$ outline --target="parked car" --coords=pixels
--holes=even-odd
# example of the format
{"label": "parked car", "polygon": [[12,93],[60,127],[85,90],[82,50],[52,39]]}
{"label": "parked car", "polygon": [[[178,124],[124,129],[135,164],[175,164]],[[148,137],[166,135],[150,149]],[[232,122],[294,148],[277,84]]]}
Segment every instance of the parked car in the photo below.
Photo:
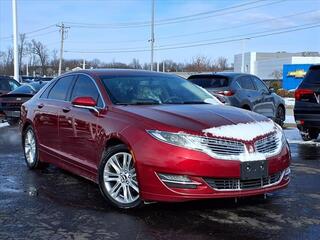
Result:
{"label": "parked car", "polygon": [[317,139],[319,135],[320,129],[320,65],[314,65],[310,67],[310,68],[305,77],[301,83],[298,87],[295,92],[295,98],[294,115],[297,126],[300,131],[303,140],[307,141]]}
{"label": "parked car", "polygon": [[12,78],[7,76],[0,76],[0,95],[5,94],[15,89],[21,85],[21,84]]}
{"label": "parked car", "polygon": [[0,98],[0,121],[5,121],[9,123],[10,125],[14,125],[18,123],[20,118],[20,111],[21,105],[35,95],[46,83],[47,82],[33,82],[31,83],[25,84],[6,94],[1,95]]}
{"label": "parked car", "polygon": [[42,167],[48,162],[98,183],[102,194],[110,203],[120,208],[130,208],[137,207],[145,201],[182,201],[211,198],[240,197],[263,194],[286,187],[289,182],[291,156],[289,148],[281,128],[271,120],[261,115],[236,108],[213,103],[209,94],[188,81],[175,75],[145,71],[101,69],[102,70],[84,70],[65,74],[55,79],[38,92],[34,97],[22,105],[21,118],[22,141],[27,166],[31,169]]}
{"label": "parked car", "polygon": [[268,88],[262,80],[255,76],[250,74],[222,72],[220,73],[198,74],[190,76],[188,80],[206,89],[213,94],[222,102],[228,105],[237,107],[253,111],[272,119],[282,127],[285,120],[285,103],[283,99],[275,93],[272,88]]}

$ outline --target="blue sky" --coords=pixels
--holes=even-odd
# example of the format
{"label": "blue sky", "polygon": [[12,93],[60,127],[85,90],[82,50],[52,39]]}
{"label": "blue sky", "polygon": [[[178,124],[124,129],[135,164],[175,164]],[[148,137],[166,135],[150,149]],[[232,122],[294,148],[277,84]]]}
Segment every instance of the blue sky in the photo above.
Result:
{"label": "blue sky", "polygon": [[[242,49],[242,41],[236,39],[278,31],[283,31],[294,29],[298,26],[305,27],[313,26],[320,23],[320,0],[268,0],[264,1],[250,0],[241,1],[229,0],[156,0],[155,17],[156,22],[171,18],[181,17],[198,13],[217,10],[216,12],[208,15],[200,15],[201,19],[161,25],[156,25],[155,32],[155,47],[163,48],[202,43],[215,43],[215,44],[184,48],[155,51],[155,61],[161,61],[167,59],[183,62],[190,61],[194,56],[201,55],[214,59],[220,56],[226,56],[232,63],[234,54],[241,53]],[[151,0],[18,0],[18,25],[20,34],[63,22],[70,26],[65,43],[65,50],[70,51],[103,52],[113,50],[135,49],[144,50],[149,48],[150,26],[142,26],[131,28],[133,23],[148,22],[151,17]],[[246,40],[245,51],[286,51],[290,52],[307,51],[320,51],[320,27],[305,30]],[[107,62],[115,60],[129,63],[134,58],[138,58],[142,63],[150,61],[150,52],[100,53],[77,53],[65,52],[65,58],[81,58],[91,59],[96,58]],[[11,0],[0,0],[0,52],[13,44],[10,38],[12,32],[12,19]],[[44,43],[50,52],[54,49],[59,50],[59,44],[60,36],[57,27],[53,26],[44,30],[27,35],[29,41],[33,38]],[[221,9],[247,3],[251,4],[225,10]],[[129,24],[130,28],[118,28],[120,23]],[[84,24],[90,24],[89,28],[84,28]],[[226,43],[216,43],[232,40]],[[101,29],[101,24],[106,24]]]}

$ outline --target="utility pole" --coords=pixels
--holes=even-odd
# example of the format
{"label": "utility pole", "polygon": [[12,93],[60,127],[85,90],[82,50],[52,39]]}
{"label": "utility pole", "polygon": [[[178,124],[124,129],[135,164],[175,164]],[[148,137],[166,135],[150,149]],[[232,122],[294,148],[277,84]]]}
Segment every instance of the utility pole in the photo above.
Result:
{"label": "utility pole", "polygon": [[155,4],[155,0],[151,0],[152,2],[152,7],[151,12],[152,10],[151,23],[151,39],[149,40],[151,44],[151,57],[150,66],[151,64],[150,70],[153,71],[153,66],[154,50],[154,44],[155,40],[154,35],[154,20]]}
{"label": "utility pole", "polygon": [[165,61],[163,59],[163,72],[165,72]]}
{"label": "utility pole", "polygon": [[60,52],[59,66],[58,75],[61,75],[61,71],[62,65],[63,55],[64,41],[66,38],[65,33],[66,35],[67,30],[65,30],[71,27],[67,27],[63,24],[65,23],[61,23],[61,25],[58,25],[56,26],[60,28],[61,37]]}
{"label": "utility pole", "polygon": [[13,42],[14,60],[14,79],[20,82],[19,72],[19,68],[18,49],[18,35],[17,16],[17,7],[16,0],[12,0],[12,6],[13,24]]}

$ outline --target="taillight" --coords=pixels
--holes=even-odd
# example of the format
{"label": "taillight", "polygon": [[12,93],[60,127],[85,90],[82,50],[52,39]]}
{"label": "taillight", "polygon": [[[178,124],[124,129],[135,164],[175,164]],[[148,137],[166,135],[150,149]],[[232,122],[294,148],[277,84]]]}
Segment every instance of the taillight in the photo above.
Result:
{"label": "taillight", "polygon": [[230,96],[234,95],[234,92],[232,91],[220,91],[217,93],[225,96]]}
{"label": "taillight", "polygon": [[295,92],[295,100],[299,101],[300,99],[301,101],[302,96],[307,95],[313,95],[314,93],[314,91],[309,89],[297,89]]}

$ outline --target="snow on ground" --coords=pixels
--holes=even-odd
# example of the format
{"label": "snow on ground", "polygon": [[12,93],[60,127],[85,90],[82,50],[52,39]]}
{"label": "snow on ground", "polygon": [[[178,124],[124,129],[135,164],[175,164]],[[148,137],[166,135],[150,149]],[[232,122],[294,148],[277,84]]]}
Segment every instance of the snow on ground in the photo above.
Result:
{"label": "snow on ground", "polygon": [[301,137],[298,129],[296,128],[287,128],[289,129],[285,129],[284,132],[289,143],[292,144],[298,144],[313,145],[320,146],[320,139],[318,138],[317,140],[309,141],[303,141]]}
{"label": "snow on ground", "polygon": [[0,128],[3,127],[9,126],[8,123],[1,123],[0,121]]}
{"label": "snow on ground", "polygon": [[287,106],[289,106],[293,107],[295,103],[295,99],[293,98],[284,98],[285,102],[286,107]]}
{"label": "snow on ground", "polygon": [[287,124],[295,124],[295,120],[294,116],[290,115],[286,115],[286,118],[284,123]]}

